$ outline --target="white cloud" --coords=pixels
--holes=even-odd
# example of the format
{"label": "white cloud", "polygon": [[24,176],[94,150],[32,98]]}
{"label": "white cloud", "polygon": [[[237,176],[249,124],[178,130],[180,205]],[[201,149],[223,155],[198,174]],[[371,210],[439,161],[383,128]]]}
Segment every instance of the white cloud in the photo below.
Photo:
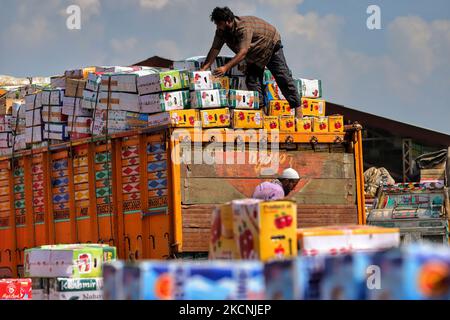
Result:
{"label": "white cloud", "polygon": [[241,1],[239,0],[235,0],[231,2],[228,5],[232,11],[237,15],[253,15],[255,14],[257,9],[257,5],[254,3]]}
{"label": "white cloud", "polygon": [[21,46],[28,48],[33,48],[37,46],[49,44],[49,41],[54,38],[55,34],[46,18],[41,16],[35,16],[25,23],[21,22],[16,23],[12,25],[4,31],[3,38],[10,44],[20,43]]}
{"label": "white cloud", "polygon": [[182,51],[177,43],[177,42],[169,40],[161,40],[157,42],[156,41],[155,46],[156,52],[158,52],[157,55],[171,59],[177,60],[185,58],[183,57],[185,56],[181,53]]}
{"label": "white cloud", "polygon": [[257,0],[262,4],[266,4],[274,6],[280,8],[293,6],[300,5],[305,0]]}
{"label": "white cloud", "polygon": [[398,17],[388,26],[388,42],[392,59],[397,62],[400,69],[408,82],[418,85],[427,77],[432,73],[436,65],[435,53],[432,46],[432,36],[433,32],[431,26],[421,18],[417,17]]}
{"label": "white cloud", "polygon": [[101,1],[99,0],[73,0],[75,4],[79,5],[81,9],[82,15],[83,16],[87,19],[88,19],[92,16],[101,14]]}
{"label": "white cloud", "polygon": [[140,0],[139,2],[141,7],[151,9],[161,10],[169,4],[169,0]]}
{"label": "white cloud", "polygon": [[122,54],[131,52],[131,51],[135,50],[138,43],[137,39],[133,37],[130,38],[121,40],[122,39],[111,39],[110,43],[112,48],[114,52]]}

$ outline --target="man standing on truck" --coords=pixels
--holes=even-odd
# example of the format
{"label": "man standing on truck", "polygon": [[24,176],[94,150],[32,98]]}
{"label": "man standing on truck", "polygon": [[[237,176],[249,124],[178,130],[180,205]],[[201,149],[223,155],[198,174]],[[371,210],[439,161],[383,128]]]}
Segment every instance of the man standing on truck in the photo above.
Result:
{"label": "man standing on truck", "polygon": [[254,191],[253,198],[265,200],[275,200],[282,199],[287,196],[288,196],[291,191],[294,190],[300,180],[300,177],[297,171],[291,168],[286,168],[283,172],[281,176],[277,179],[273,180],[270,182],[264,182],[257,186]]}
{"label": "man standing on truck", "polygon": [[246,77],[246,83],[249,90],[258,92],[260,97],[260,105],[263,109],[265,104],[264,100],[263,81],[265,66],[269,69],[273,75],[282,93],[288,102],[291,108],[296,108],[300,106],[300,98],[291,73],[287,65],[283,51],[283,46],[281,42],[281,37],[276,28],[267,22],[257,17],[251,16],[245,16],[239,17],[234,15],[232,11],[227,7],[221,8],[216,6],[211,15],[211,21],[215,23],[217,28],[212,46],[208,54],[205,62],[201,69],[203,71],[209,69],[225,43],[236,54],[234,58],[224,66],[220,67],[213,71],[215,76],[222,76],[241,62],[245,60],[247,64]]}

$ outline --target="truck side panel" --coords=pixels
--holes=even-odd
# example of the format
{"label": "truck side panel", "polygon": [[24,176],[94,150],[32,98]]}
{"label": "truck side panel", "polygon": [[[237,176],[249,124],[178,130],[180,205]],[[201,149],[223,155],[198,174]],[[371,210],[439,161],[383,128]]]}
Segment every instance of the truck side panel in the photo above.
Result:
{"label": "truck side panel", "polygon": [[298,219],[299,227],[314,226],[341,223],[357,223],[357,198],[354,155],[350,153],[340,152],[318,152],[303,150],[280,150],[278,167],[268,166],[268,162],[261,159],[249,164],[248,160],[252,158],[252,151],[246,150],[242,152],[222,152],[216,150],[213,155],[204,151],[204,155],[217,159],[232,159],[237,160],[240,156],[243,163],[228,164],[201,164],[194,164],[195,152],[191,153],[191,164],[181,164],[181,184],[183,227],[183,252],[208,251],[208,245],[211,211],[215,205],[235,199],[251,197],[256,186],[262,182],[270,179],[287,167],[293,167],[298,171],[302,179],[290,196],[298,202]]}

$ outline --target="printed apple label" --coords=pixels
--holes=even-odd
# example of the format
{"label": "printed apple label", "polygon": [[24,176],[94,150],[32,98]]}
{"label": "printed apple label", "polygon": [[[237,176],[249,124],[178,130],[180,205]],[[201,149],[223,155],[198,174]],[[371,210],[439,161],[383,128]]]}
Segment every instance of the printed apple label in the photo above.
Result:
{"label": "printed apple label", "polygon": [[275,247],[274,253],[279,256],[282,255],[286,254],[285,253],[285,250],[282,245],[283,244],[279,244],[279,247],[278,245],[276,249]]}
{"label": "printed apple label", "polygon": [[83,253],[78,255],[78,263],[79,273],[81,274],[85,274],[91,272],[91,262],[92,258],[90,253]]}
{"label": "printed apple label", "polygon": [[307,109],[308,107],[308,102],[305,100],[303,103],[303,108]]}
{"label": "printed apple label", "polygon": [[253,106],[254,98],[252,97],[250,97],[248,102],[248,106],[251,107]]}
{"label": "printed apple label", "polygon": [[252,258],[254,251],[254,241],[252,233],[246,226],[245,222],[244,221],[243,226],[239,226],[239,245],[241,257],[243,259],[248,259]]}
{"label": "printed apple label", "polygon": [[221,227],[222,229],[221,217],[220,213],[216,215],[211,229],[212,233],[212,237],[211,240],[214,245],[215,245],[220,238],[221,236]]}

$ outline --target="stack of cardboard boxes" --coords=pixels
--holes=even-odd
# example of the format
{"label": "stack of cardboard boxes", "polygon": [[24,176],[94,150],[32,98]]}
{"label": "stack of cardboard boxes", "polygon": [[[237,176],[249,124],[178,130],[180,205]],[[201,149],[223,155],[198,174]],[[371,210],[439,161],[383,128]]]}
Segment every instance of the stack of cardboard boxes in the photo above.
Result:
{"label": "stack of cardboard boxes", "polygon": [[446,246],[415,244],[407,246],[385,250],[369,251],[358,251],[336,256],[330,255],[304,256],[289,260],[272,262],[265,265],[266,299],[271,300],[403,300],[450,300],[450,288],[448,281],[450,274],[450,252]]}
{"label": "stack of cardboard boxes", "polygon": [[17,98],[21,96],[16,94],[13,99],[9,94],[5,94],[0,102],[0,156],[11,154],[14,145],[16,150],[20,150],[25,148],[25,138],[24,134],[25,118],[25,108],[23,99]]}
{"label": "stack of cardboard boxes", "polygon": [[[259,97],[258,92],[248,91],[245,82],[245,62],[233,68],[222,77],[215,78],[211,71],[226,64],[232,58],[219,56],[208,71],[199,71],[206,57],[194,57],[174,63],[174,70],[144,67],[91,67],[66,71],[64,75],[52,77],[50,81],[50,88],[27,90],[24,98],[26,127],[22,133],[21,123],[17,133],[11,134],[9,113],[0,108],[0,154],[9,152],[15,136],[15,150],[23,149],[25,144],[37,147],[52,143],[120,132],[157,126],[218,128],[278,130],[285,133],[298,132],[342,132],[344,128],[342,115],[326,116],[326,103],[322,98],[322,86],[320,80],[297,79],[295,81],[301,100],[301,106],[295,109],[289,106],[270,71],[266,70],[264,74],[265,97]],[[267,110],[260,110],[260,104],[261,98],[266,100]],[[5,100],[3,93],[0,104]]]}
{"label": "stack of cardboard boxes", "polygon": [[11,137],[11,148],[16,151],[22,150],[26,149],[26,117],[25,112],[26,108],[24,100],[19,100],[14,102],[12,106],[11,127],[12,136]]}
{"label": "stack of cardboard boxes", "polygon": [[195,262],[189,261],[144,261],[137,263],[126,263],[119,261],[104,265],[104,300],[259,300],[264,299],[265,293],[263,270],[263,264],[258,261],[199,261]]}
{"label": "stack of cardboard boxes", "polygon": [[266,70],[264,74],[265,94],[266,104],[268,107],[266,111],[265,126],[265,130],[273,130],[279,128],[280,132],[315,132],[319,133],[338,132],[344,132],[343,116],[339,115],[334,115],[326,116],[326,101],[322,99],[322,85],[321,80],[298,79],[294,79],[301,102],[301,106],[293,109],[283,95],[273,76],[269,70]]}
{"label": "stack of cardboard boxes", "polygon": [[93,110],[92,129],[92,134],[97,135],[114,133],[147,127],[148,123],[148,116],[140,112],[140,108],[138,90],[138,79],[154,71],[150,69],[136,70],[119,72],[103,73],[99,72],[89,74],[87,83],[83,95],[83,108]]}
{"label": "stack of cardboard boxes", "polygon": [[72,245],[50,245],[26,250],[24,258],[24,270],[25,276],[32,279],[33,289],[33,300],[103,300],[103,285],[102,270],[104,263],[116,260],[116,248],[107,245],[95,244],[74,244]]}
{"label": "stack of cardboard boxes", "polygon": [[154,72],[148,75],[139,78],[138,83],[139,101],[141,113],[148,115],[148,126],[173,125],[179,127],[194,126],[194,122],[198,120],[196,112],[185,110],[190,108],[191,103],[189,93],[189,75],[187,71],[183,70],[165,70],[167,71]]}
{"label": "stack of cardboard boxes", "polygon": [[60,89],[44,89],[42,91],[25,96],[26,110],[26,143],[34,146],[38,146],[47,141],[54,142],[59,142],[67,140],[67,116],[62,113],[64,93],[64,90]]}

